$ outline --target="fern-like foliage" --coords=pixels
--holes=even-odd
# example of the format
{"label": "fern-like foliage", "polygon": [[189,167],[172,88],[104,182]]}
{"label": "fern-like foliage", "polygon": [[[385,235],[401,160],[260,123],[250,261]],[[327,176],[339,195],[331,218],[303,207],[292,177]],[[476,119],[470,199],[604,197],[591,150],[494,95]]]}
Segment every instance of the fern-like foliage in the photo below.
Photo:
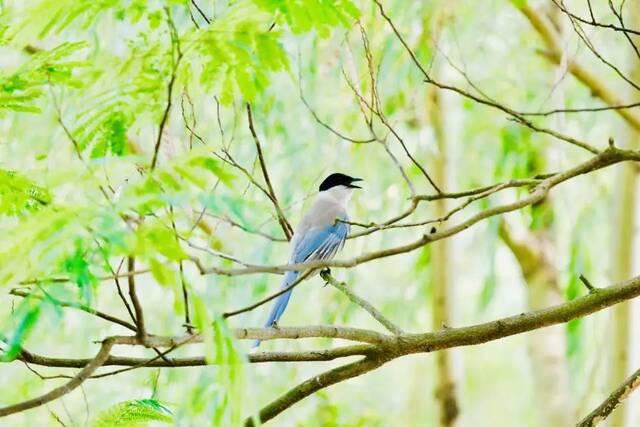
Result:
{"label": "fern-like foliage", "polygon": [[73,71],[84,66],[86,62],[70,59],[74,54],[88,46],[83,42],[75,42],[73,43],[64,43],[53,49],[38,51],[26,62],[14,72],[9,74],[0,73],[0,116],[7,110],[22,112],[36,113],[41,111],[40,102],[46,94],[47,86],[53,85],[78,86],[78,82],[73,79]]}
{"label": "fern-like foliage", "polygon": [[141,427],[145,426],[150,422],[160,422],[170,424],[173,422],[172,412],[168,408],[158,401],[153,399],[145,399],[141,400],[134,400],[122,402],[100,413],[92,425],[94,427]]}

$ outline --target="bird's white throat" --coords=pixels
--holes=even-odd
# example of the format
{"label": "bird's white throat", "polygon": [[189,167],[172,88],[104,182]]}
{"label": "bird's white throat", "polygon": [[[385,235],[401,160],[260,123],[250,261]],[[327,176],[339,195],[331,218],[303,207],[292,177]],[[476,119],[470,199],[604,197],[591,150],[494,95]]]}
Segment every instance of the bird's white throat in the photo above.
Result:
{"label": "bird's white throat", "polygon": [[319,198],[326,198],[333,201],[335,203],[337,203],[346,209],[347,205],[351,198],[353,189],[342,185],[339,185],[326,190],[319,193]]}

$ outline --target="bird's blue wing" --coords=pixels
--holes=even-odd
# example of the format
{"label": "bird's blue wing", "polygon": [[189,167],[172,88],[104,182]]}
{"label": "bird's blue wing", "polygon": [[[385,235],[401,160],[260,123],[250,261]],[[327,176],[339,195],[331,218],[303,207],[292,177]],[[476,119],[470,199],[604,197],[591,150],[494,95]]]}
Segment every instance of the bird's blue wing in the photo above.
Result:
{"label": "bird's blue wing", "polygon": [[306,233],[294,248],[291,260],[294,263],[301,263],[310,260],[327,259],[332,258],[339,249],[343,246],[349,231],[349,225],[343,222],[338,222],[336,224],[321,228],[311,229]]}

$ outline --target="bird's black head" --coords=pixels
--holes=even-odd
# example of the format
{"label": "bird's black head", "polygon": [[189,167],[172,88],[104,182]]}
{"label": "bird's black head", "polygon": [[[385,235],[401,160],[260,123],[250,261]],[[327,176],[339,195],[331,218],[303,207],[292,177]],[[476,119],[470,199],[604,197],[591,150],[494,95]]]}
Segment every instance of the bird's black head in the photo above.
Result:
{"label": "bird's black head", "polygon": [[342,185],[351,188],[362,188],[359,186],[354,184],[354,182],[362,181],[362,179],[358,178],[351,177],[347,175],[340,173],[333,173],[326,178],[321,184],[318,191],[324,191],[334,187]]}

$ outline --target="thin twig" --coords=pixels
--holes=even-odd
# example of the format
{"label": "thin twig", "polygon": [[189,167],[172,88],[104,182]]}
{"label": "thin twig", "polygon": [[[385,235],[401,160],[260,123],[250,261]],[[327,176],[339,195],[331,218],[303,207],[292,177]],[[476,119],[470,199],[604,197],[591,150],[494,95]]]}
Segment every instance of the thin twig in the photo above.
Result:
{"label": "thin twig", "polygon": [[240,314],[254,310],[256,308],[261,306],[283,294],[291,290],[311,275],[312,271],[308,271],[297,278],[293,283],[266,297],[252,304],[237,310],[226,312],[222,314],[222,318],[228,318]]}

